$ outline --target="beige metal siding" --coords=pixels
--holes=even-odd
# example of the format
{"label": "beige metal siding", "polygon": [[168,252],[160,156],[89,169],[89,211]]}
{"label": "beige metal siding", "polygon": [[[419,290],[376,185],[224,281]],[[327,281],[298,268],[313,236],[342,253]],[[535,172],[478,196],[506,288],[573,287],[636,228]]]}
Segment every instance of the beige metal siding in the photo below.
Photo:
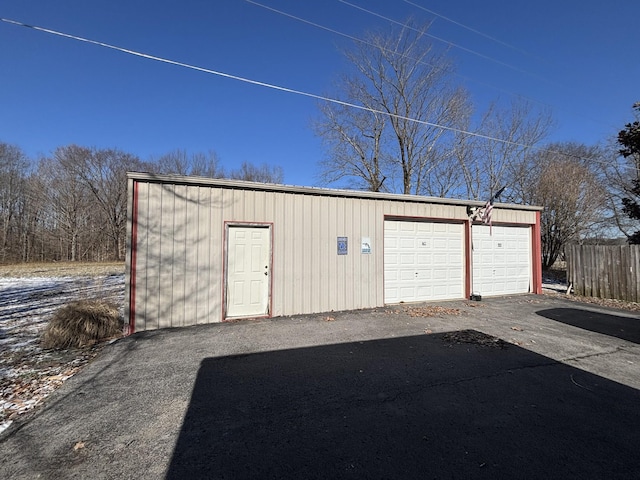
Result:
{"label": "beige metal siding", "polygon": [[220,297],[221,287],[219,275],[213,274],[221,269],[221,257],[222,253],[220,227],[221,216],[218,207],[219,203],[211,188],[139,182],[138,187],[138,198],[137,241],[135,273],[135,329],[140,330],[181,326],[214,321],[210,315],[221,305]]}
{"label": "beige metal siding", "polygon": [[[312,194],[292,188],[242,188],[214,182],[173,182],[139,178],[130,181],[130,191],[137,182],[137,216],[134,227],[137,231],[135,250],[135,265],[128,265],[133,275],[128,279],[130,288],[135,288],[135,296],[130,306],[135,312],[135,331],[216,322],[224,320],[224,292],[226,224],[268,224],[272,226],[272,268],[271,315],[276,316],[377,307],[384,305],[383,253],[384,218],[403,217],[467,221],[466,204],[438,203],[351,195],[329,194]],[[536,211],[513,211],[495,207],[494,222],[535,223]],[[337,237],[348,237],[348,255],[337,255]],[[371,254],[361,253],[361,237],[371,238]]]}
{"label": "beige metal siding", "polygon": [[536,223],[536,211],[526,211],[494,207],[492,214],[492,221],[495,223],[524,224],[532,225]]}
{"label": "beige metal siding", "polygon": [[[227,190],[219,188],[138,182],[138,203],[135,294],[136,331],[219,321],[223,319],[224,243],[224,223],[273,223],[272,268],[273,284],[271,304],[273,316],[375,307],[383,304],[382,269],[383,244],[382,231],[384,213],[374,201],[349,198],[324,197],[274,192]],[[337,255],[337,239],[340,235],[349,238],[349,255]],[[361,237],[370,237],[373,249],[371,254],[362,254],[360,250]]]}

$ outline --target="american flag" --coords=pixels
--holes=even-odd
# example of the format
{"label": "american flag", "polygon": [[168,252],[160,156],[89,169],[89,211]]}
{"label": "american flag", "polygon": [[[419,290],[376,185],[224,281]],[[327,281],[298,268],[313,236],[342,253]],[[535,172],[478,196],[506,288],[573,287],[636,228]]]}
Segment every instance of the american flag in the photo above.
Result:
{"label": "american flag", "polygon": [[491,200],[487,201],[483,210],[482,216],[481,219],[484,224],[488,224],[490,228],[490,236],[492,233],[492,218],[493,202],[493,198],[492,196]]}
{"label": "american flag", "polygon": [[488,200],[484,207],[481,219],[484,224],[488,224],[490,228],[490,235],[492,235],[492,212],[493,208],[494,200],[500,196],[504,190],[505,190],[506,186],[502,188],[494,195]]}

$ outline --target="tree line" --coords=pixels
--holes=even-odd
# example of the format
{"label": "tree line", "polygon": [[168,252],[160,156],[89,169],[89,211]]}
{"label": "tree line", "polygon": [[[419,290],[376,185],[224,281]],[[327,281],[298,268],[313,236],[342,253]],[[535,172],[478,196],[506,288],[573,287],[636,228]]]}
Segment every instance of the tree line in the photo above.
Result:
{"label": "tree line", "polygon": [[237,169],[225,171],[214,152],[190,154],[179,149],[148,161],[143,161],[136,156],[118,149],[100,149],[71,145],[57,148],[52,155],[34,161],[28,158],[18,146],[0,142],[0,263],[48,261],[107,261],[124,259],[127,215],[127,171],[144,171],[161,174],[198,175],[216,178],[229,178],[280,184],[283,180],[283,168],[266,165],[256,165],[245,162]]}
{"label": "tree line", "polygon": [[[623,235],[633,241],[640,210],[632,200],[640,195],[640,154],[625,145],[630,136],[621,131],[617,144],[597,141],[593,146],[572,142],[547,142],[554,120],[546,108],[535,108],[533,102],[517,98],[508,104],[495,100],[482,112],[475,107],[469,93],[460,81],[448,51],[436,47],[428,33],[429,25],[416,25],[410,21],[389,31],[371,32],[343,50],[348,70],[337,80],[333,96],[341,102],[319,104],[320,115],[313,127],[324,142],[326,154],[320,166],[320,182],[377,191],[482,200],[486,200],[506,186],[500,201],[544,206],[541,221],[543,267],[549,267],[561,256],[566,243],[591,241]],[[636,122],[626,126],[629,132],[638,127]]]}

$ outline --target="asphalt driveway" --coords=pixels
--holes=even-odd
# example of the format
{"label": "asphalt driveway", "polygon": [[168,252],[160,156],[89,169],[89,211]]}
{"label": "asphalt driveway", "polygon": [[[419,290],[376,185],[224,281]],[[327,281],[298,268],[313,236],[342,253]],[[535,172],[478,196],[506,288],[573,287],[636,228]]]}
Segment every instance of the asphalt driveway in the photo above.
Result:
{"label": "asphalt driveway", "polygon": [[640,471],[640,321],[636,315],[545,296],[516,296],[472,302],[446,302],[422,305],[234,323],[140,333],[115,343],[47,400],[46,407],[0,437],[0,478],[190,479],[197,478],[488,478],[637,478]]}

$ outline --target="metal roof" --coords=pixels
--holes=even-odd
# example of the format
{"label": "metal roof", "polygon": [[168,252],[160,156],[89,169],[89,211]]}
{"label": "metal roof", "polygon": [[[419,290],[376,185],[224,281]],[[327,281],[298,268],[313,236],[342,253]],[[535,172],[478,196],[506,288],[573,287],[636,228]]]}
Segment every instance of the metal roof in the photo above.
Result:
{"label": "metal roof", "polygon": [[[143,172],[128,172],[127,175],[130,179],[155,183],[207,186],[241,190],[264,191],[291,193],[320,196],[357,198],[379,200],[388,200],[421,203],[467,206],[484,206],[486,202],[481,201],[402,194],[353,190],[324,188],[253,182],[238,180],[209,178],[209,177],[158,174]],[[545,207],[495,202],[495,206],[516,210],[533,211],[541,211]]]}

